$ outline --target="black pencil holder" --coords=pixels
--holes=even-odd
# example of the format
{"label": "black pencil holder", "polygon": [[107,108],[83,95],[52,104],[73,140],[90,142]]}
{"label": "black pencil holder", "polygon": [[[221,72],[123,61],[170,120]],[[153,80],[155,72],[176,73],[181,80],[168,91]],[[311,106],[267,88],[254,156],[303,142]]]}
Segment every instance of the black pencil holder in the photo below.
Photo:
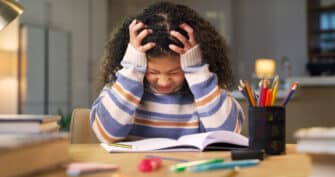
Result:
{"label": "black pencil holder", "polygon": [[264,149],[267,155],[279,155],[285,153],[285,144],[286,146],[285,137],[285,107],[273,106],[275,107],[249,107],[249,148],[252,149]]}

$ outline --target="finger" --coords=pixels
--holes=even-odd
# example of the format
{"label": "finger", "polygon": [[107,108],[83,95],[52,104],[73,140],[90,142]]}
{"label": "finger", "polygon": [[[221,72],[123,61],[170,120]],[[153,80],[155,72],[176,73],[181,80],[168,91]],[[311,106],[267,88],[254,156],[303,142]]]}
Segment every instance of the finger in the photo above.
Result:
{"label": "finger", "polygon": [[134,38],[136,35],[133,30],[132,30],[134,26],[136,23],[136,19],[134,19],[130,24],[128,28],[129,28],[129,32],[130,38]]}
{"label": "finger", "polygon": [[155,46],[155,43],[154,42],[150,42],[140,47],[140,50],[143,52],[145,52],[149,50]]}
{"label": "finger", "polygon": [[129,25],[129,29],[133,27],[136,23],[136,19],[133,19],[131,23]]}
{"label": "finger", "polygon": [[179,48],[179,47],[173,44],[170,44],[169,47],[171,50],[175,52],[180,54],[184,54],[185,53],[183,48]]}
{"label": "finger", "polygon": [[189,41],[192,45],[196,44],[194,33],[194,29],[192,27],[185,23],[183,23],[180,25],[180,29],[181,28],[186,31],[189,37]]}
{"label": "finger", "polygon": [[190,46],[189,42],[185,36],[184,36],[180,33],[176,31],[171,31],[171,35],[176,38],[181,42],[182,42],[182,43],[184,46],[185,49],[187,47]]}
{"label": "finger", "polygon": [[145,24],[144,26],[144,23],[140,22],[138,23],[137,23],[133,26],[132,31],[134,31],[137,35],[137,33],[140,29],[144,28]]}
{"label": "finger", "polygon": [[142,40],[147,36],[152,33],[152,30],[150,29],[145,29],[139,33],[137,37],[136,37],[139,42],[141,43]]}

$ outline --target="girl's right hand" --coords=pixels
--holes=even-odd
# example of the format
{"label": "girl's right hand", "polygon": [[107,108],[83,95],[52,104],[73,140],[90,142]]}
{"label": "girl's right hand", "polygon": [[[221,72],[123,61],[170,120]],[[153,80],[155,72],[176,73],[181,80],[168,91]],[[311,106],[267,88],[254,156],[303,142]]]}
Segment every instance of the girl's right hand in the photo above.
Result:
{"label": "girl's right hand", "polygon": [[145,29],[138,33],[139,30],[145,27],[145,24],[135,19],[130,23],[129,28],[130,40],[130,44],[137,50],[144,53],[149,50],[155,46],[155,44],[154,42],[150,42],[143,45],[141,45],[143,39],[147,36],[152,33],[152,30],[150,29]]}

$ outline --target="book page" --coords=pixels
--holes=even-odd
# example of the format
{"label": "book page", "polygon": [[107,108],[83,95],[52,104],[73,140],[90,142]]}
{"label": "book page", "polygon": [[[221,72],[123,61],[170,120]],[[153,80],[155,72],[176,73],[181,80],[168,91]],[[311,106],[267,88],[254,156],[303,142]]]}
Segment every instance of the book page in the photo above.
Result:
{"label": "book page", "polygon": [[234,145],[243,146],[247,147],[248,145],[248,138],[244,136],[230,131],[220,130],[218,131],[214,131],[196,134],[189,135],[183,136],[178,139],[178,141],[188,144],[192,144],[197,147],[201,150],[203,150],[208,146],[215,143],[224,143]]}
{"label": "book page", "polygon": [[191,146],[186,144],[186,143],[178,141],[173,139],[165,138],[147,138],[149,139],[137,140],[138,141],[120,142],[119,142],[115,144],[120,144],[128,146],[129,147],[126,147],[110,145],[103,143],[101,145],[103,148],[109,152],[138,152],[159,151],[189,151],[193,149],[193,151],[195,150],[199,151],[194,147],[192,148]]}

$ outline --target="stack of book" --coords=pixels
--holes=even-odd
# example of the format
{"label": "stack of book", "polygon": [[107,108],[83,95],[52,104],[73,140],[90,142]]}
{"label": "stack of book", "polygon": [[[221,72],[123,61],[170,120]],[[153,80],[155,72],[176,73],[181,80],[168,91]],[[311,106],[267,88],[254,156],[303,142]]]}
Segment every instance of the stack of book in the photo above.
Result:
{"label": "stack of book", "polygon": [[66,134],[54,133],[44,133],[42,134],[0,134],[0,176],[3,177],[10,177],[26,175],[32,175],[51,168],[57,167],[61,164],[69,160],[68,150],[69,146],[69,142],[68,138]]}
{"label": "stack of book", "polygon": [[49,133],[56,132],[60,129],[57,122],[62,118],[58,115],[44,115],[22,114],[17,114],[9,115],[4,114],[0,115],[0,133],[43,133],[47,132]]}
{"label": "stack of book", "polygon": [[320,176],[325,177],[330,177],[334,176],[335,170],[335,127],[330,128],[324,127],[312,127],[310,128],[304,128],[299,130],[295,132],[295,136],[297,139],[297,145],[296,147],[298,152],[306,153],[311,157],[312,163],[312,172],[311,177],[316,177]]}

